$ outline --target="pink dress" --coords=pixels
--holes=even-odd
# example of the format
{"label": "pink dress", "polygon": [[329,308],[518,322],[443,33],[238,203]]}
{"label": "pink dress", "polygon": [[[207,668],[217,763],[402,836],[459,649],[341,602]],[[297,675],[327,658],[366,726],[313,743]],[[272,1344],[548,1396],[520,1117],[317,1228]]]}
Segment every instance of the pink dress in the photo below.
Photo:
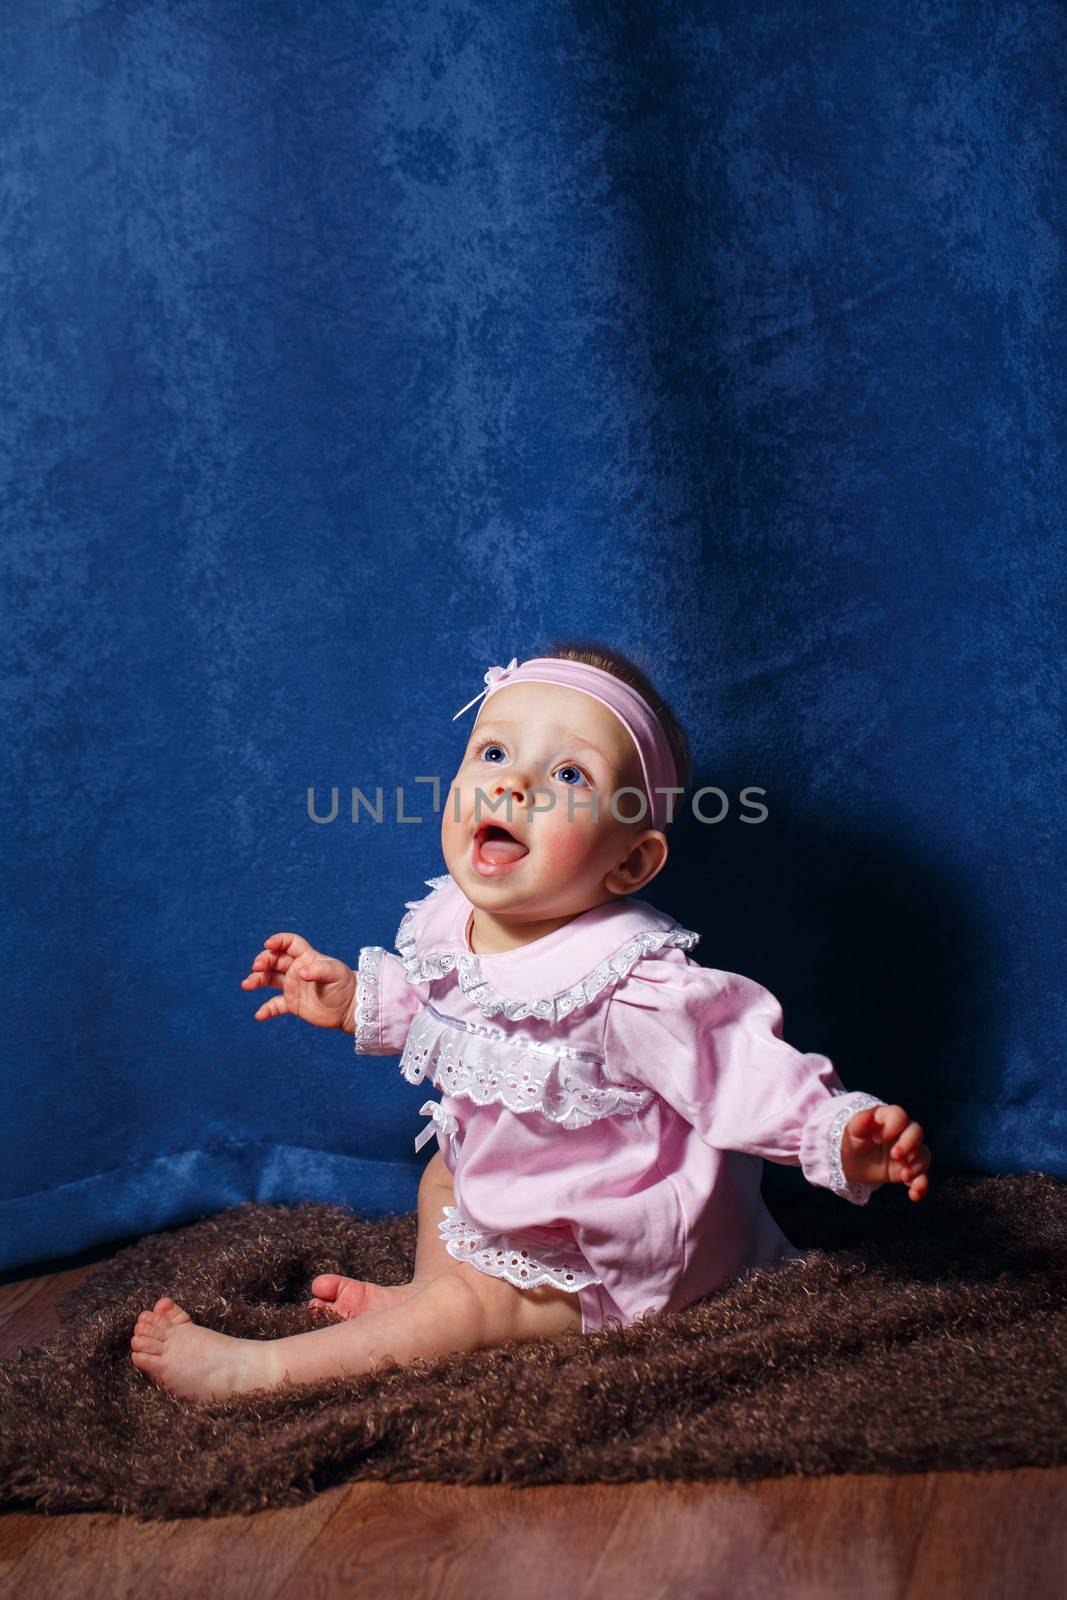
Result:
{"label": "pink dress", "polygon": [[873,1186],[847,1183],[839,1159],[844,1124],[860,1109],[885,1103],[863,1092],[846,1092],[827,1056],[799,1052],[781,1037],[782,1007],[770,992],[745,976],[700,966],[687,955],[700,937],[638,897],[621,898],[596,907],[530,944],[499,954],[474,954],[467,938],[473,906],[449,874],[426,880],[430,895],[408,905],[396,937],[396,955],[377,945],[360,949],[354,1049],[366,1054],[399,1054],[404,1079],[434,1085],[442,1098],[425,1102],[417,1149],[435,1134],[452,1177],[454,1205],[444,1207],[438,1229],[451,1256],[524,1289],[547,1284],[578,1293],[584,1333],[602,1327],[609,1316],[627,1325],[648,1310],[681,1310],[736,1275],[802,1255],[781,1232],[760,1196],[762,1158],[801,1167],[806,1179],[855,1203],[866,1204]]}

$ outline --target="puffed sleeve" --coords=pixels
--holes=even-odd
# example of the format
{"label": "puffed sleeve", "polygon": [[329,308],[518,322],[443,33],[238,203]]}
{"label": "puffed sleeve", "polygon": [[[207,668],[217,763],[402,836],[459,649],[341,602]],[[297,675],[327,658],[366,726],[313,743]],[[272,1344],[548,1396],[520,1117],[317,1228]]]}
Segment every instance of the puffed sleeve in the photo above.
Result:
{"label": "puffed sleeve", "polygon": [[400,1054],[411,1023],[416,1013],[429,997],[429,984],[412,984],[407,979],[402,961],[395,955],[380,946],[361,947],[358,961],[354,1027],[354,1046],[357,1053],[382,1054]]}
{"label": "puffed sleeve", "polygon": [[741,975],[699,966],[678,949],[644,958],[617,985],[608,1006],[604,1040],[605,1063],[610,1076],[652,1088],[691,1124],[708,1144],[800,1167],[809,1183],[827,1188],[856,1204],[866,1204],[875,1185],[847,1182],[839,1153],[845,1124],[859,1110],[886,1103],[861,1091],[846,1092],[831,1061],[824,1055],[800,1052],[782,1038],[783,1010],[775,996],[755,981]]}

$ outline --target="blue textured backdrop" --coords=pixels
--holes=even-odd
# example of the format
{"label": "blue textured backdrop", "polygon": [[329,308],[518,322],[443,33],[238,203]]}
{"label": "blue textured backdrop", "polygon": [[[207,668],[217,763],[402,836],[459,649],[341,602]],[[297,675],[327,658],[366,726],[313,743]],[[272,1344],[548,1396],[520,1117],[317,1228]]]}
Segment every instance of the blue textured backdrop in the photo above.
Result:
{"label": "blue textured backdrop", "polygon": [[[6,957],[0,1267],[47,1259],[249,1200],[343,1200],[370,1215],[415,1205],[420,1090],[336,1038],[287,1019],[257,1025],[240,980],[267,933],[289,927],[352,962],[361,943],[390,943],[406,901],[443,867],[422,774],[451,775],[465,736],[450,714],[480,687],[483,668],[577,630],[643,653],[691,727],[700,783],[721,785],[734,804],[721,825],[679,824],[671,864],[647,895],[703,934],[700,960],[758,977],[782,999],[790,1042],[831,1055],[846,1084],[901,1102],[924,1123],[938,1170],[1067,1172],[1064,1114],[1064,441],[1067,13],[1061,4],[903,2],[878,14],[859,1],[604,4],[7,0],[0,11],[2,359]],[[381,784],[427,822],[346,822],[348,790]],[[767,823],[740,823],[736,796],[747,783],[766,788]],[[332,825],[308,819],[308,786],[324,808],[335,784],[343,810]]]}

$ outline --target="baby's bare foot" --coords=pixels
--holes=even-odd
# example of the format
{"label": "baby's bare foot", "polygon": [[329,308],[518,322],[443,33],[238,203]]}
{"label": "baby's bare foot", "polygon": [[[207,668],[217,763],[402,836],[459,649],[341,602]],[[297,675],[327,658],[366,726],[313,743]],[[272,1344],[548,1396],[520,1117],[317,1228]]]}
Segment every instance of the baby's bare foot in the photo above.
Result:
{"label": "baby's bare foot", "polygon": [[400,1286],[385,1286],[336,1274],[321,1274],[312,1281],[311,1287],[314,1297],[308,1305],[329,1308],[341,1317],[351,1318],[395,1304],[407,1299],[418,1290],[412,1283]]}
{"label": "baby's bare foot", "polygon": [[171,1298],[160,1298],[151,1312],[141,1312],[131,1342],[133,1364],[157,1384],[180,1396],[204,1402],[259,1388],[274,1389],[284,1380],[269,1341],[239,1339],[199,1326]]}

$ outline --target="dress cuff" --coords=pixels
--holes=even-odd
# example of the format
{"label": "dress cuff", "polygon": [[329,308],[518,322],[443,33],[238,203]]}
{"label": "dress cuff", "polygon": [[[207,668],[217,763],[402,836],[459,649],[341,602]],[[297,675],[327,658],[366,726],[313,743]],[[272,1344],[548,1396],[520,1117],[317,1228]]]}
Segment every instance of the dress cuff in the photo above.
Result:
{"label": "dress cuff", "polygon": [[357,1053],[383,1054],[381,1028],[381,1002],[380,987],[382,962],[385,952],[383,947],[369,946],[360,950],[357,972],[357,983],[354,1024],[354,1048]]}
{"label": "dress cuff", "polygon": [[859,1111],[887,1103],[864,1092],[836,1092],[809,1122],[804,1132],[801,1154],[801,1167],[808,1182],[829,1189],[837,1195],[855,1204],[866,1204],[877,1184],[852,1183],[845,1178],[841,1158],[841,1145],[846,1124]]}
{"label": "dress cuff", "polygon": [[414,986],[406,977],[404,965],[398,957],[380,946],[361,947],[357,969],[357,986],[354,1017],[354,1049],[359,1054],[398,1055],[402,1050],[414,1016],[427,999],[427,986]]}

